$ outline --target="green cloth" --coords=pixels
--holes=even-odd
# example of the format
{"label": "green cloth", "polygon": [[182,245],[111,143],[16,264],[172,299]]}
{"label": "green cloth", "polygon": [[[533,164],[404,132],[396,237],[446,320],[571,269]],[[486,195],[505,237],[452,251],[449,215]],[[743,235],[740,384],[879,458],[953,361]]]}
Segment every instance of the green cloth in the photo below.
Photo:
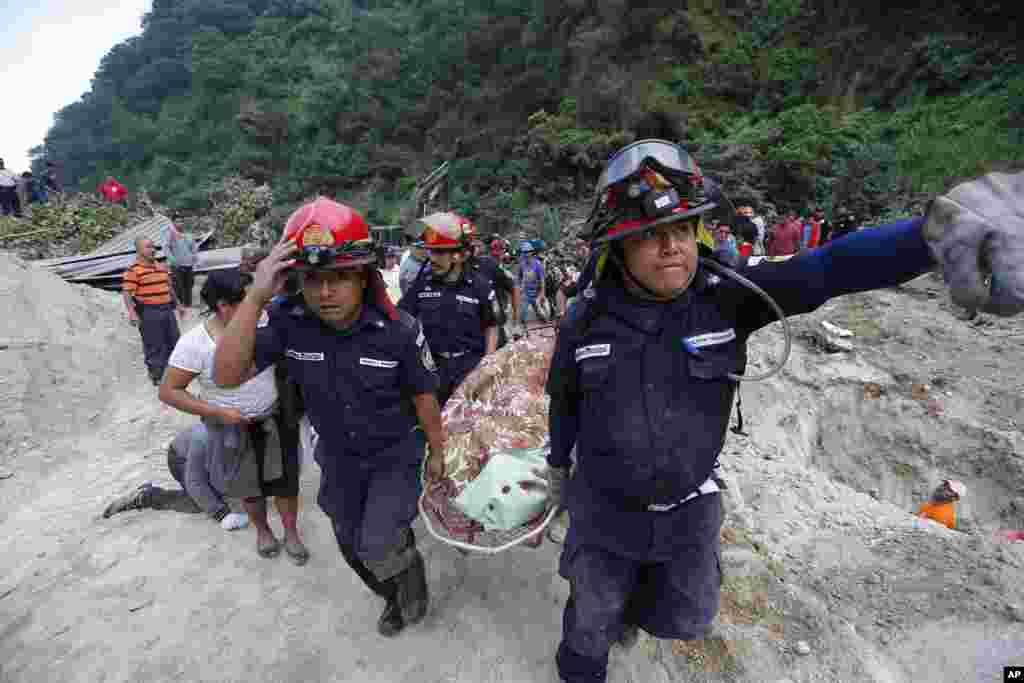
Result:
{"label": "green cloth", "polygon": [[[494,452],[480,473],[454,500],[454,504],[466,515],[483,525],[485,530],[512,530],[525,524],[547,509],[548,498],[546,481],[534,474],[533,469],[542,472],[547,469],[546,448],[532,449],[508,449]],[[520,482],[535,482],[542,485],[525,490],[520,486]]]}

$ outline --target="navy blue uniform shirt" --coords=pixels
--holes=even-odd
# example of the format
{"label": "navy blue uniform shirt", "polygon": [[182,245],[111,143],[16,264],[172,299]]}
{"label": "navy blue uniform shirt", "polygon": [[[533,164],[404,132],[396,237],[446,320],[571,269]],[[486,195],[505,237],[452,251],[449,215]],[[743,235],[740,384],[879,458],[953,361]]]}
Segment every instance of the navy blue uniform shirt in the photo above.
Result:
{"label": "navy blue uniform shirt", "polygon": [[[340,332],[326,325],[304,305],[300,294],[269,310],[269,325],[257,329],[255,344],[255,362],[257,371],[285,359],[289,377],[299,385],[311,423],[325,443],[359,457],[381,460],[389,456],[388,449],[402,444],[418,424],[412,396],[433,393],[438,389],[438,376],[420,325],[413,317],[400,313],[401,319],[393,322],[371,305],[364,304],[360,318],[350,329]],[[405,457],[403,453],[394,453],[395,458]]]}
{"label": "navy blue uniform shirt", "polygon": [[[679,502],[711,475],[724,441],[736,384],[726,376],[745,369],[747,339],[752,332],[776,320],[773,310],[753,291],[701,267],[690,288],[672,303],[649,303],[630,296],[617,281],[601,284],[597,294],[600,312],[581,335],[580,323],[596,300],[585,298],[572,309],[560,327],[546,389],[550,395],[551,466],[567,468],[574,443],[577,447],[577,486],[586,486],[589,499],[627,508],[646,503]],[[788,316],[810,312],[834,296],[897,285],[924,273],[935,264],[920,231],[922,218],[856,233],[780,263],[767,262],[739,271],[770,294]]]}
{"label": "navy blue uniform shirt", "polygon": [[474,268],[489,281],[499,300],[503,305],[508,301],[516,285],[514,279],[493,257],[483,256],[474,258]]}
{"label": "navy blue uniform shirt", "polygon": [[403,296],[397,307],[421,321],[432,353],[456,353],[471,351],[482,354],[486,352],[485,329],[497,325],[494,289],[485,277],[473,270],[466,272],[454,283],[441,282],[429,276],[419,277]]}

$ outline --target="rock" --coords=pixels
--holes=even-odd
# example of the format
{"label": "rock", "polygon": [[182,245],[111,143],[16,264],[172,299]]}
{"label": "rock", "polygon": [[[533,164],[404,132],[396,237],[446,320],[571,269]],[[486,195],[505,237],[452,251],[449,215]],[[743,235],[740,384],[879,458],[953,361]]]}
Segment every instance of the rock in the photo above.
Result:
{"label": "rock", "polygon": [[1024,605],[1018,604],[1009,604],[1007,607],[1007,612],[1015,621],[1020,622],[1024,622]]}
{"label": "rock", "polygon": [[811,648],[809,644],[805,641],[801,641],[796,642],[795,648],[795,652],[799,655],[806,656],[811,654]]}

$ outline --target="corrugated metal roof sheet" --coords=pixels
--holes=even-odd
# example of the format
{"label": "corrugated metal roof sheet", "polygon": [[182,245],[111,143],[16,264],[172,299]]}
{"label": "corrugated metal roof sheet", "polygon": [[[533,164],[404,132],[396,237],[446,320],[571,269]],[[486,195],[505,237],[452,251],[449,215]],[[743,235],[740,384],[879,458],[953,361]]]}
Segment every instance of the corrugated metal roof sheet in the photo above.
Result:
{"label": "corrugated metal roof sheet", "polygon": [[146,237],[153,240],[154,244],[159,245],[161,241],[161,231],[171,223],[170,219],[157,213],[153,218],[132,227],[99,246],[86,255],[90,256],[111,255],[128,251],[135,251],[135,240],[140,237]]}

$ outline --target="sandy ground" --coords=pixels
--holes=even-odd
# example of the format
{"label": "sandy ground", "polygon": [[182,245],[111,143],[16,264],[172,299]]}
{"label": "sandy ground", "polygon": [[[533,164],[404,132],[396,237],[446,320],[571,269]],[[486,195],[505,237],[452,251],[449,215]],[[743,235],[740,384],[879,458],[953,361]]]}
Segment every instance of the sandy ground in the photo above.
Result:
{"label": "sandy ground", "polygon": [[[160,404],[143,368],[141,345],[113,294],[68,285],[0,254],[0,307],[13,313],[0,319],[0,478],[0,531],[0,681],[36,682],[65,681],[556,681],[553,663],[567,586],[555,573],[558,548],[549,544],[492,558],[465,557],[432,541],[417,523],[433,597],[429,617],[393,641],[374,632],[382,602],[363,587],[339,557],[325,517],[315,506],[318,472],[312,463],[304,469],[300,525],[313,557],[305,568],[256,556],[253,529],[229,533],[203,516],[139,510],[102,520],[105,502],[147,479],[169,485],[164,459],[168,440],[192,419]],[[954,319],[939,284],[925,276],[906,287],[847,298],[794,322],[794,353],[784,372],[770,382],[744,387],[743,402],[748,438],[732,434],[722,459],[728,480],[722,609],[714,638],[694,644],[643,639],[631,652],[613,651],[609,681],[629,681],[1002,681],[1002,665],[1024,662],[1024,543],[997,546],[988,537],[993,527],[1024,527],[1021,389],[1023,322],[997,320],[976,326]],[[970,494],[962,512],[968,533],[952,532],[908,514],[944,476],[965,480]],[[820,319],[853,330],[853,351],[830,354],[821,350]],[[763,368],[782,340],[775,326],[759,334],[752,346],[752,369]]]}

